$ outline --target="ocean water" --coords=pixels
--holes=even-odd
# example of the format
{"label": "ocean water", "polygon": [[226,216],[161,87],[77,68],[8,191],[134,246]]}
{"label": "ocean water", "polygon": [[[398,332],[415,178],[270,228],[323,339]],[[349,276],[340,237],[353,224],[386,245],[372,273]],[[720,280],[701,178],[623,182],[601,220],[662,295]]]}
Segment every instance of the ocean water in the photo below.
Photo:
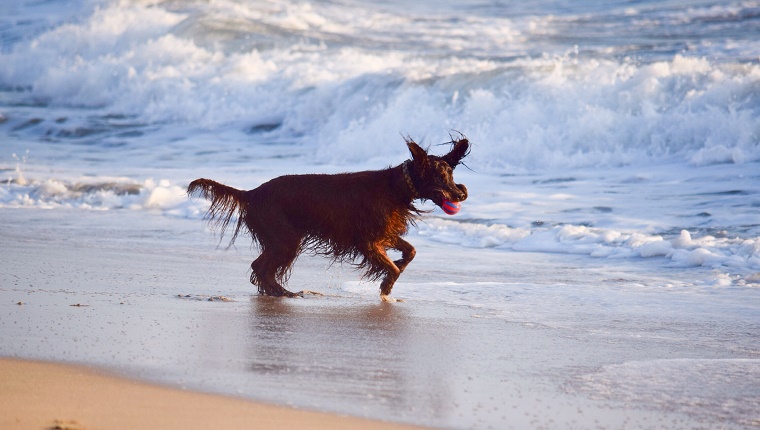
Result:
{"label": "ocean water", "polygon": [[[684,339],[700,339],[706,317],[743,336],[721,340],[721,333],[709,333],[711,345],[725,345],[744,359],[758,357],[760,265],[760,2],[703,0],[627,1],[403,1],[84,0],[23,0],[0,3],[0,209],[45,210],[64,219],[95,211],[129,214],[129,219],[191,219],[202,229],[203,201],[188,199],[183,190],[192,179],[205,176],[246,190],[280,174],[379,169],[408,159],[402,136],[409,135],[435,153],[445,152],[452,133],[463,132],[475,146],[455,177],[467,185],[471,196],[453,218],[435,207],[408,236],[420,251],[432,256],[477,254],[482,260],[469,268],[457,267],[445,283],[414,278],[414,263],[393,292],[397,296],[477,309],[484,317],[524,319],[555,326],[601,331],[574,311],[538,310],[564,292],[602,314],[621,311],[646,328],[665,313],[694,328]],[[716,366],[740,379],[758,381],[758,360],[721,362],[685,361],[612,364],[575,381],[578,391],[591,390],[602,382],[623,401],[640,388],[665,403],[673,393],[652,391],[657,378],[620,383],[618,379],[649,370],[678,375],[674,388],[700,369]],[[539,273],[515,281],[499,275],[516,254],[556,261],[558,255],[587,271]],[[339,288],[345,294],[376,296],[376,286],[348,281]],[[214,248],[217,240],[208,232],[206,242],[184,240],[181,246]],[[750,400],[739,422],[755,423]],[[636,335],[628,325],[621,329],[620,336]],[[757,385],[744,387],[749,396],[757,394]]]}
{"label": "ocean water", "polygon": [[752,1],[553,2],[421,2],[411,7],[404,2],[176,1],[51,0],[4,3],[0,15],[0,130],[1,206],[61,209],[159,211],[168,216],[200,217],[204,203],[187,201],[181,190],[196,176],[210,177],[241,188],[251,188],[275,175],[296,172],[327,172],[382,168],[408,158],[400,135],[407,134],[437,152],[455,130],[464,133],[475,145],[459,175],[473,190],[460,215],[450,219],[435,211],[418,234],[465,247],[495,247],[507,250],[570,253],[610,259],[658,259],[665,265],[716,268],[712,283],[757,285],[760,253],[760,3]]}

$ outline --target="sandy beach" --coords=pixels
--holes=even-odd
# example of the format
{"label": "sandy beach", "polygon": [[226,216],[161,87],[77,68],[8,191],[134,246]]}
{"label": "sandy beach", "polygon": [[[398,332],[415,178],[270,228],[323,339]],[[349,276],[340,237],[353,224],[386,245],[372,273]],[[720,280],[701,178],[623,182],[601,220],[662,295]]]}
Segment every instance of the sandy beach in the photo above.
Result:
{"label": "sandy beach", "polygon": [[[323,260],[309,257],[299,261],[291,283],[324,293],[292,301],[256,296],[245,280],[249,249],[210,251],[203,246],[188,246],[193,240],[209,246],[209,235],[194,222],[127,212],[86,212],[55,227],[55,213],[41,210],[2,210],[1,236],[5,255],[0,276],[0,355],[15,359],[2,361],[3,383],[2,419],[4,428],[40,428],[58,420],[73,420],[85,428],[138,428],[141,419],[175,423],[181,429],[206,424],[231,428],[256,419],[280,428],[280,423],[336,428],[360,423],[331,413],[387,422],[447,428],[686,428],[740,428],[757,424],[757,369],[752,334],[752,321],[733,316],[728,323],[713,314],[713,322],[696,332],[684,325],[696,311],[688,296],[674,296],[686,309],[650,322],[637,315],[642,305],[609,309],[614,293],[606,289],[605,297],[586,294],[584,307],[571,303],[579,287],[565,286],[555,295],[547,293],[557,276],[571,277],[576,271],[595,272],[587,260],[555,259],[539,254],[515,254],[520,263],[508,269],[513,277],[528,276],[543,284],[534,317],[524,316],[517,301],[511,317],[483,307],[437,304],[433,290],[429,300],[409,298],[417,282],[444,277],[466,284],[468,276],[487,278],[495,266],[488,251],[471,251],[472,273],[451,272],[454,262],[424,258],[426,248],[442,246],[421,241],[418,265],[394,291],[405,303],[380,303],[374,286],[353,283],[357,276],[350,268],[330,267]],[[717,296],[711,306],[717,312],[737,305]],[[29,359],[78,364],[72,367],[14,360]],[[94,234],[85,238],[70,234],[85,225]],[[541,312],[551,312],[560,318],[549,324]],[[563,308],[576,306],[566,320]],[[241,399],[287,407],[261,406]],[[146,408],[162,410],[158,415],[146,414]],[[187,390],[223,395],[190,394]],[[128,382],[124,378],[163,386]],[[604,304],[597,310],[591,300]],[[528,290],[512,294],[531,295]]]}
{"label": "sandy beach", "polygon": [[415,427],[261,404],[241,399],[172,389],[111,376],[102,371],[85,367],[8,359],[0,359],[0,427],[4,429],[41,429],[74,430],[100,429],[125,430],[144,428],[189,430],[214,428],[227,429],[259,428],[264,429],[411,429]]}

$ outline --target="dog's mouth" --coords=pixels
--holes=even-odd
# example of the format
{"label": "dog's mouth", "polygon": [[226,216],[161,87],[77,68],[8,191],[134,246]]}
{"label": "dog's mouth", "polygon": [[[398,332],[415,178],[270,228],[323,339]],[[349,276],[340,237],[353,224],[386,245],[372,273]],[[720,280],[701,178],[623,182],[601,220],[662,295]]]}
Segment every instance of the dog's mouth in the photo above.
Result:
{"label": "dog's mouth", "polygon": [[439,190],[431,200],[438,206],[442,208],[445,202],[451,202],[458,203],[466,200],[468,196],[467,189],[463,184],[456,184],[457,190],[453,192],[449,190]]}

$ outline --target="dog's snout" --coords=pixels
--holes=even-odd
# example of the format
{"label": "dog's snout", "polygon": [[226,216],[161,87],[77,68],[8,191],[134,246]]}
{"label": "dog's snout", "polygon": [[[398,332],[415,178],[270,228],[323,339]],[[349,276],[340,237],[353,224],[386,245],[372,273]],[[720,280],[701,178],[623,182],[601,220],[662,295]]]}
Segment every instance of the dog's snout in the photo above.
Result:
{"label": "dog's snout", "polygon": [[458,196],[457,196],[459,201],[463,201],[467,199],[468,195],[466,186],[463,184],[456,184],[456,185],[459,190],[460,191]]}

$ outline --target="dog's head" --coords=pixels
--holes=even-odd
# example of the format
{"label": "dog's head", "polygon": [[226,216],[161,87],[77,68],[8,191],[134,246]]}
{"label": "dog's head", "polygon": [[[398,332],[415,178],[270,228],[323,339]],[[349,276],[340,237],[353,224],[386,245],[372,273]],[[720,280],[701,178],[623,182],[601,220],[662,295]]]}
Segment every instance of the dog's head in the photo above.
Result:
{"label": "dog's head", "polygon": [[406,142],[412,155],[411,166],[409,173],[419,198],[431,200],[440,207],[444,200],[456,202],[464,201],[468,196],[466,187],[462,184],[455,184],[453,176],[453,171],[465,156],[469,155],[470,142],[463,136],[456,140],[452,140],[452,148],[449,153],[441,157],[429,154],[411,139],[407,138]]}

